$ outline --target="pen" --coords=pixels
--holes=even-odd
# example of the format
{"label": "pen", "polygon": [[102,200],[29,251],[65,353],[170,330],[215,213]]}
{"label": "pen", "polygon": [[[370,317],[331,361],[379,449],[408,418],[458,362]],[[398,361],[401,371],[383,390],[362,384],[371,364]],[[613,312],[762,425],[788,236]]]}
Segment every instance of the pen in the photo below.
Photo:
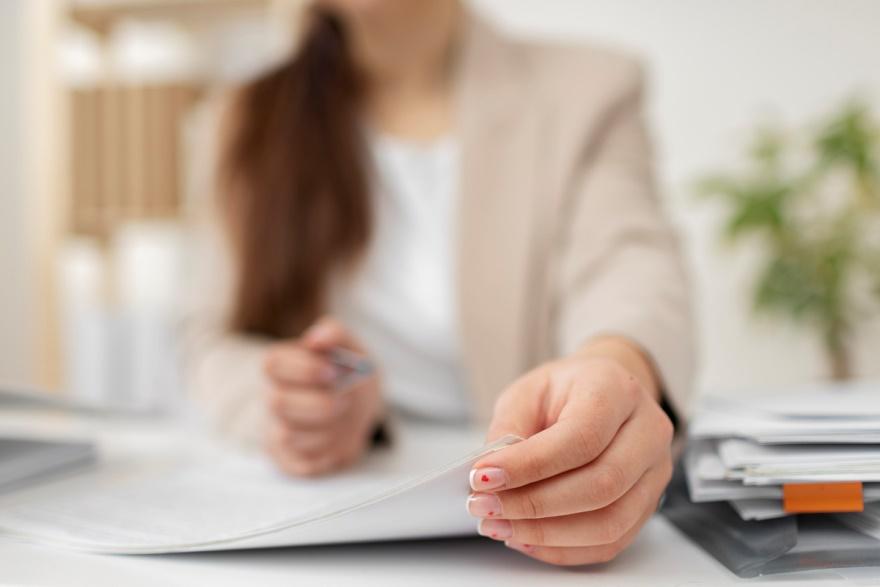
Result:
{"label": "pen", "polygon": [[332,349],[327,353],[327,357],[333,365],[337,372],[337,376],[334,382],[334,387],[336,391],[343,392],[352,389],[354,386],[370,376],[375,372],[375,366],[371,360],[364,356],[344,348],[338,347]]}

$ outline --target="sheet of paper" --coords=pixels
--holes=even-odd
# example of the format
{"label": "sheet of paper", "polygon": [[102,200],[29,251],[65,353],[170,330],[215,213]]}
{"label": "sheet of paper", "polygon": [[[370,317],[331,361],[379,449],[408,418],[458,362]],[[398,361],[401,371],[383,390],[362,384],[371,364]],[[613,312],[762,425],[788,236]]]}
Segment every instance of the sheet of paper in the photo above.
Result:
{"label": "sheet of paper", "polygon": [[743,485],[754,486],[780,485],[788,483],[830,483],[860,481],[867,483],[880,483],[880,471],[875,463],[867,466],[847,467],[840,467],[833,470],[828,470],[821,468],[800,469],[782,468],[751,468],[746,470],[742,480]]}
{"label": "sheet of paper", "polygon": [[808,463],[817,464],[835,464],[855,461],[880,460],[880,447],[872,446],[862,446],[842,447],[838,445],[763,445],[747,440],[731,438],[718,441],[718,453],[726,468],[740,468],[752,466],[787,465]]}
{"label": "sheet of paper", "polygon": [[781,487],[774,487],[745,486],[739,481],[716,479],[705,479],[700,476],[700,470],[716,466],[712,461],[718,458],[714,451],[714,442],[710,441],[692,440],[684,457],[687,483],[691,500],[695,502],[704,502],[721,501],[737,499],[764,498],[781,499],[782,495]]}
{"label": "sheet of paper", "polygon": [[745,486],[768,485],[780,485],[784,483],[825,482],[849,481],[856,479],[865,482],[880,482],[880,461],[867,461],[843,460],[843,462],[821,461],[786,463],[740,467],[728,467],[722,458],[720,449],[723,443],[710,440],[693,441],[700,444],[692,450],[689,464],[690,470],[700,481],[727,481],[739,483]]}
{"label": "sheet of paper", "polygon": [[761,444],[880,444],[880,417],[873,416],[864,418],[792,418],[775,415],[766,411],[747,409],[739,403],[715,398],[705,398],[696,411],[692,422],[689,426],[689,435],[693,438],[740,438],[752,440]]}
{"label": "sheet of paper", "polygon": [[764,520],[786,515],[782,503],[782,486],[791,483],[825,483],[862,481],[864,502],[880,501],[880,382],[860,382],[845,385],[819,385],[790,393],[744,394],[739,397],[704,397],[694,414],[689,430],[689,446],[685,463],[689,491],[693,501],[727,501],[744,520]]}
{"label": "sheet of paper", "polygon": [[507,437],[490,446],[462,452],[461,431],[448,431],[383,454],[376,454],[354,470],[322,479],[294,480],[281,476],[265,458],[252,455],[232,455],[220,452],[145,462],[137,460],[108,463],[94,473],[0,499],[0,533],[81,550],[118,553],[153,553],[248,548],[472,534],[477,524],[465,511],[468,471],[477,457],[515,442],[516,437]]}
{"label": "sheet of paper", "polygon": [[[692,501],[697,502],[727,501],[743,520],[765,520],[789,515],[783,510],[781,481],[774,480],[757,482],[748,476],[751,472],[751,468],[733,469],[728,468],[721,458],[719,449],[725,441],[705,440],[696,439],[691,441],[685,456],[685,470],[689,493]],[[871,504],[871,508],[866,507],[866,511],[877,512],[876,528],[880,537],[880,502],[880,483],[864,483],[863,498],[866,504]],[[841,475],[847,479],[834,478],[819,471],[809,471],[809,478],[829,477],[828,481],[850,480],[855,473]],[[869,522],[858,520],[849,525],[865,529]],[[796,482],[808,479],[805,477],[792,479]],[[806,462],[802,466],[809,466]]]}
{"label": "sheet of paper", "polygon": [[843,383],[823,382],[810,385],[802,385],[790,390],[774,390],[763,393],[726,394],[723,400],[733,405],[743,406],[751,411],[757,411],[786,418],[804,419],[808,418],[821,419],[836,418],[859,419],[880,418],[880,380],[857,380]]}

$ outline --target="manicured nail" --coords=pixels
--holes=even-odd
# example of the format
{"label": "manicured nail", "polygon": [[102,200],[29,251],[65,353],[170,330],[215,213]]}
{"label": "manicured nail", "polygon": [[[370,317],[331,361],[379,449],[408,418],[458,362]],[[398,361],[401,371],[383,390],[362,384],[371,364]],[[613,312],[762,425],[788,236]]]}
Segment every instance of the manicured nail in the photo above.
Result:
{"label": "manicured nail", "polygon": [[521,543],[519,543],[509,540],[505,542],[505,546],[514,550],[529,554],[533,553],[535,551],[535,547],[532,545]]}
{"label": "manicured nail", "polygon": [[481,493],[476,493],[470,495],[467,501],[467,509],[471,516],[482,518],[487,518],[496,517],[501,515],[501,503],[499,498],[493,494]]}
{"label": "manicured nail", "polygon": [[507,481],[506,475],[502,469],[493,467],[472,470],[470,474],[470,484],[473,490],[477,491],[481,491],[497,489],[503,487]]}
{"label": "manicured nail", "polygon": [[506,520],[494,519],[482,519],[479,524],[478,531],[480,535],[494,539],[503,541],[512,537],[513,532],[512,523]]}

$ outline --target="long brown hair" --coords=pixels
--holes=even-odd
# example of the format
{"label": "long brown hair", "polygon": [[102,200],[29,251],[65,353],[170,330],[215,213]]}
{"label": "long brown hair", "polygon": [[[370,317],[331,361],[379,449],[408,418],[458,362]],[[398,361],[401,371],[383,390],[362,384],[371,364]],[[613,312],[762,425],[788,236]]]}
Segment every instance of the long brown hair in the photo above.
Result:
{"label": "long brown hair", "polygon": [[242,88],[233,106],[219,169],[221,208],[237,259],[237,284],[229,326],[235,331],[274,337],[296,336],[323,312],[330,271],[356,259],[369,242],[372,227],[366,164],[359,120],[361,87],[350,54],[342,21],[323,6],[311,10],[302,44],[290,60]]}

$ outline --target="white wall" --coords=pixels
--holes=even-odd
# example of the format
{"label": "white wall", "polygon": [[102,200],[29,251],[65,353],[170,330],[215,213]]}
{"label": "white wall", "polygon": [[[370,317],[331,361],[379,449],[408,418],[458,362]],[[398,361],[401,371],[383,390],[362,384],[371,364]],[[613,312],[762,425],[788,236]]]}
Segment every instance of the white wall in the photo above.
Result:
{"label": "white wall", "polygon": [[22,106],[22,28],[24,0],[2,0],[0,4],[0,384],[11,382],[32,383],[34,376],[33,311],[32,268],[28,260],[28,211],[24,195]]}
{"label": "white wall", "polygon": [[[630,48],[643,55],[652,67],[653,97],[651,109],[659,147],[659,167],[672,210],[684,231],[699,300],[704,366],[701,386],[712,389],[795,382],[822,375],[824,367],[821,349],[808,334],[774,322],[760,324],[748,316],[749,277],[753,264],[748,255],[725,252],[713,234],[716,212],[693,201],[690,185],[701,173],[736,162],[743,141],[756,120],[772,112],[797,123],[828,111],[856,89],[867,90],[880,111],[880,1],[868,0],[472,0],[492,17],[519,34],[566,40],[589,39]],[[21,32],[25,0],[0,0],[0,381],[30,380],[33,370],[33,330],[37,305],[33,300],[26,230],[28,212],[22,191]],[[862,372],[880,375],[880,325],[869,326],[860,347]]]}
{"label": "white wall", "polygon": [[[880,1],[866,0],[474,0],[478,6],[504,26],[523,35],[566,40],[588,39],[635,50],[651,65],[653,95],[651,110],[659,151],[659,167],[673,214],[684,230],[698,295],[703,354],[701,387],[713,389],[783,385],[821,376],[826,371],[820,347],[807,333],[775,322],[758,323],[749,316],[749,284],[754,254],[732,253],[720,246],[714,231],[718,212],[694,201],[692,186],[695,179],[706,172],[737,163],[740,150],[755,122],[775,116],[798,124],[828,112],[857,90],[867,92],[880,116]],[[860,372],[880,376],[880,320],[866,327],[859,345]]]}

